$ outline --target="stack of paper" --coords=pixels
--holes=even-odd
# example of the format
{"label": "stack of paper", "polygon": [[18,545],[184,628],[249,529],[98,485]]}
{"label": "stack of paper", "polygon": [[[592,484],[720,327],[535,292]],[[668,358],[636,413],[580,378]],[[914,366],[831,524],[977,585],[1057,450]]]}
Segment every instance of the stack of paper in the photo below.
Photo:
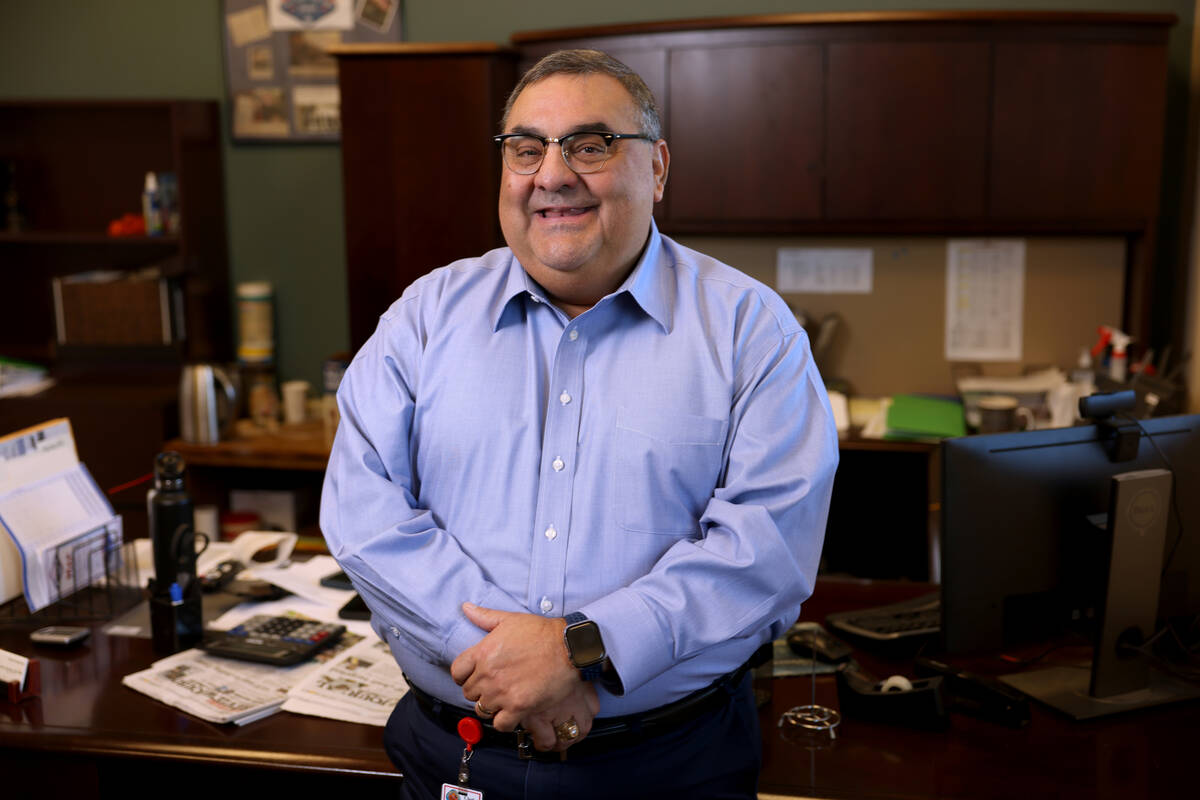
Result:
{"label": "stack of paper", "polygon": [[330,556],[316,556],[305,562],[281,562],[268,566],[257,566],[242,573],[284,587],[295,594],[276,601],[238,605],[211,623],[213,629],[230,629],[253,615],[297,616],[320,621],[339,621],[348,628],[336,645],[320,652],[314,660],[287,668],[223,658],[193,648],[156,662],[149,668],[125,677],[123,684],[188,713],[213,722],[243,725],[282,710],[383,727],[394,707],[409,687],[385,642],[380,641],[368,622],[339,620],[336,612],[355,593],[321,586],[319,580],[339,568]]}
{"label": "stack of paper", "polygon": [[211,722],[243,725],[273,714],[279,710],[291,690],[344,651],[363,640],[363,636],[347,631],[336,644],[320,652],[315,659],[287,668],[214,656],[197,649],[189,649],[160,660],[147,669],[125,676],[122,681],[124,685],[160,701]]}
{"label": "stack of paper", "polygon": [[53,385],[54,381],[48,377],[46,368],[42,366],[0,357],[0,397],[30,396],[36,394]]}
{"label": "stack of paper", "polygon": [[962,404],[955,401],[913,394],[895,395],[887,411],[885,438],[905,440],[937,440],[965,435],[966,431]]}

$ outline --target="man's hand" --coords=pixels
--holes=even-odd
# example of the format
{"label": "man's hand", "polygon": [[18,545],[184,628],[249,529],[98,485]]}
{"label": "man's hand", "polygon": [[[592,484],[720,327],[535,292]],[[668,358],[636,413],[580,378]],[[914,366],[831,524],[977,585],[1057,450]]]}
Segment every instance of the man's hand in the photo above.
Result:
{"label": "man's hand", "polygon": [[[451,675],[463,689],[464,697],[497,712],[492,723],[498,730],[511,731],[520,723],[533,734],[537,749],[564,749],[585,736],[599,707],[594,687],[581,679],[577,669],[570,663],[563,639],[564,619],[489,609],[464,602],[462,609],[470,621],[488,633],[478,644],[460,653],[451,666]],[[553,726],[574,716],[581,735],[570,742],[558,742]]]}

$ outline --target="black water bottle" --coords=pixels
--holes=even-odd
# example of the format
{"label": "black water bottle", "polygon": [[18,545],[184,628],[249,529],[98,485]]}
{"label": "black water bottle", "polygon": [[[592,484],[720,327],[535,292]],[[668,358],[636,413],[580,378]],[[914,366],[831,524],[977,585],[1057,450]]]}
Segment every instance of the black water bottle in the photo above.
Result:
{"label": "black water bottle", "polygon": [[172,653],[194,645],[202,638],[202,600],[199,582],[196,578],[197,553],[193,503],[185,488],[185,462],[178,452],[168,451],[156,456],[154,468],[154,485],[147,497],[155,576],[150,582],[150,607],[152,642],[155,650],[162,653]]}
{"label": "black water bottle", "polygon": [[171,585],[176,583],[185,594],[196,577],[196,549],[194,525],[194,507],[184,483],[186,465],[181,455],[173,450],[158,454],[155,460],[154,471],[154,486],[148,494],[149,525],[151,534],[155,575],[153,594],[160,596],[170,595]]}

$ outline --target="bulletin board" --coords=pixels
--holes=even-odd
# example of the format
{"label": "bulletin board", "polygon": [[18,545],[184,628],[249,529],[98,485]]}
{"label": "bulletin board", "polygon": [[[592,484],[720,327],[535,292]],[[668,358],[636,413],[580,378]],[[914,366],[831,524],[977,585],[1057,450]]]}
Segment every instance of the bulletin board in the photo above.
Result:
{"label": "bulletin board", "polygon": [[222,17],[226,84],[232,140],[243,142],[337,142],[340,138],[340,104],[336,59],[326,53],[326,48],[345,43],[381,43],[402,41],[401,0],[222,0]]}

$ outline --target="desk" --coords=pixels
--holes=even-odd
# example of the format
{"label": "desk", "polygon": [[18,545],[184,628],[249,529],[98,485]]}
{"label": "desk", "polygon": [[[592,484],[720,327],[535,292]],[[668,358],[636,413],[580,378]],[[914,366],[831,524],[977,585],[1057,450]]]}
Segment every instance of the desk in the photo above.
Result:
{"label": "desk", "polygon": [[372,797],[396,796],[399,777],[383,752],[381,728],[284,713],[245,726],[217,725],[192,717],[121,685],[121,678],[156,661],[149,639],[104,636],[97,623],[87,645],[69,652],[30,645],[29,628],[10,623],[0,627],[0,648],[40,658],[43,696],[14,706],[0,701],[0,796],[8,798],[112,798],[116,800],[178,800],[200,795],[213,800],[283,800],[291,790],[302,798],[355,796]]}
{"label": "desk", "polygon": [[[772,703],[759,714],[764,741],[764,765],[759,789],[763,792],[837,798],[956,798],[960,800],[1060,798],[1161,798],[1194,796],[1197,737],[1200,730],[1200,701],[1152,709],[1082,723],[1069,720],[1033,702],[1031,725],[1019,731],[954,713],[950,729],[942,732],[921,731],[843,718],[834,746],[816,751],[782,740],[776,725],[780,715],[790,707],[810,702],[810,680],[793,678],[774,681]],[[898,601],[931,591],[929,585],[822,578],[811,601],[806,605],[801,618],[818,621],[830,612]],[[911,662],[889,661],[856,652],[857,660],[880,678],[899,672],[912,676]],[[817,677],[816,702],[837,709],[836,683],[832,676]],[[987,664],[973,661],[968,667],[982,673]],[[1001,666],[991,672],[1012,671]]]}
{"label": "desk", "polygon": [[[27,629],[11,623],[0,628],[0,647],[42,659],[43,697],[17,706],[0,703],[0,770],[5,777],[2,796],[173,800],[202,794],[222,800],[261,799],[265,790],[282,799],[290,788],[307,798],[328,790],[339,798],[364,789],[373,797],[394,796],[398,776],[383,753],[381,728],[281,713],[241,728],[211,724],[184,714],[120,685],[121,677],[154,661],[149,641],[105,636],[96,628],[87,646],[70,652],[31,646]],[[759,713],[764,745],[762,792],[837,798],[1073,798],[1166,798],[1187,796],[1200,720],[1200,702],[1144,711],[1086,723],[1074,723],[1036,705],[1031,726],[1019,732],[955,714],[949,731],[928,732],[844,719],[833,747],[814,751],[781,738],[775,723],[786,709],[809,701],[809,678],[775,679],[771,703]],[[803,618],[820,620],[827,612],[894,601],[930,590],[923,584],[821,579]],[[863,666],[880,676],[909,670],[908,666],[861,655]],[[834,678],[817,678],[817,702],[837,707]]]}

